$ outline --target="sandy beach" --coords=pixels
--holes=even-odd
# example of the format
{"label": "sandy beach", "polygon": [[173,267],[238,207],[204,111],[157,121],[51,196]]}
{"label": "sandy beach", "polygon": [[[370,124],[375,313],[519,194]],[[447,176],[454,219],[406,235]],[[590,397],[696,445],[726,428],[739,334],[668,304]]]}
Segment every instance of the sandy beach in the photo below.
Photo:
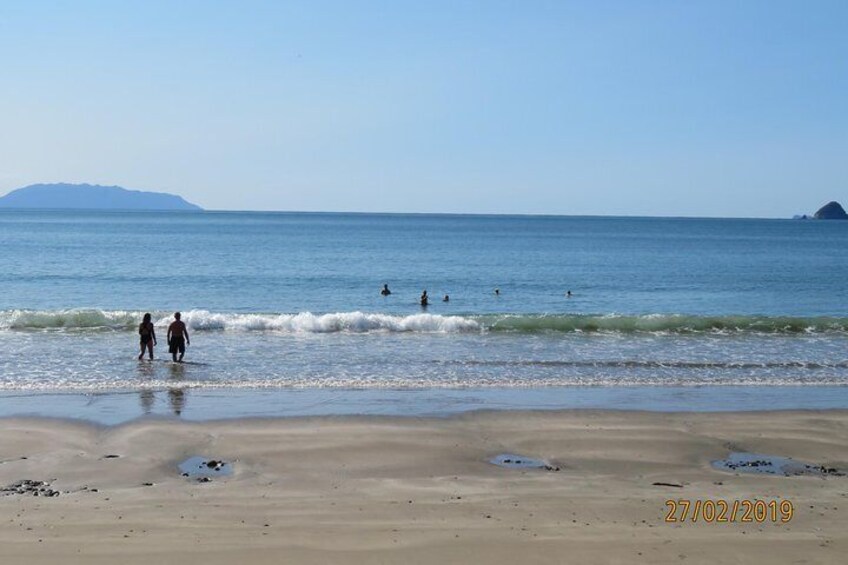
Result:
{"label": "sandy beach", "polygon": [[[170,420],[143,420],[112,428],[48,419],[5,419],[0,432],[0,488],[27,479],[44,482],[59,495],[0,494],[0,563],[57,563],[439,563],[844,563],[848,548],[848,476],[775,476],[718,471],[710,463],[735,451],[773,454],[844,470],[848,467],[848,412],[649,413],[586,410],[551,412],[482,412],[437,419],[366,417],[306,418],[189,423]],[[666,523],[667,499],[791,501],[795,512],[788,522]],[[177,465],[192,455],[232,462],[234,474],[204,482],[181,475]],[[554,469],[509,469],[490,464],[489,459],[504,452],[543,459]]]}

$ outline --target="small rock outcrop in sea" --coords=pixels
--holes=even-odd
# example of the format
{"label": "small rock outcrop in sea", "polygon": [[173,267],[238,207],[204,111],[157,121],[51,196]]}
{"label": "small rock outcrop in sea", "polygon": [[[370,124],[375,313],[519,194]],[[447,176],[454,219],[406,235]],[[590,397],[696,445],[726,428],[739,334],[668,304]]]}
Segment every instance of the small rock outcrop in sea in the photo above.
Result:
{"label": "small rock outcrop in sea", "polygon": [[840,204],[835,201],[831,201],[819,209],[814,215],[814,219],[821,219],[830,220],[834,219],[843,220],[848,220],[848,214]]}

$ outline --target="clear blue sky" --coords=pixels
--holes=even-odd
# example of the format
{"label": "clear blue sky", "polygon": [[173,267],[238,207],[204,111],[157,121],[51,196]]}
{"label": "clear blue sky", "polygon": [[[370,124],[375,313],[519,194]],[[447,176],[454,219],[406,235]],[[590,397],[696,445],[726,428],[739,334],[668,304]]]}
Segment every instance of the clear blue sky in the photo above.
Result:
{"label": "clear blue sky", "polygon": [[786,217],[815,209],[830,199],[848,200],[848,1],[495,1],[113,2],[20,0],[0,2],[0,193],[36,182],[87,182],[178,193],[207,208],[224,209]]}

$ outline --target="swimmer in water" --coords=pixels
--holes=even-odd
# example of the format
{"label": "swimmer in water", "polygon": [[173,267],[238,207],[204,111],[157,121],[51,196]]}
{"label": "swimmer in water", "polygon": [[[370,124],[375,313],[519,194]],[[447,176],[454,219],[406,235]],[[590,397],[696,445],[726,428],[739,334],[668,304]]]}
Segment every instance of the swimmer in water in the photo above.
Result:
{"label": "swimmer in water", "polygon": [[422,294],[420,298],[420,306],[425,307],[429,305],[429,298],[427,292],[427,290],[423,290]]}
{"label": "swimmer in water", "polygon": [[441,301],[445,302],[449,302],[450,298],[448,294],[445,294],[443,300]]}
{"label": "swimmer in water", "polygon": [[566,294],[567,299],[572,297],[572,293],[569,289]]}
{"label": "swimmer in water", "polygon": [[500,291],[499,288],[495,288],[494,293],[497,297],[498,296],[500,295]]}
{"label": "swimmer in water", "polygon": [[381,295],[383,296],[387,296],[391,294],[391,292],[389,289],[387,284],[384,284],[383,288],[381,291]]}

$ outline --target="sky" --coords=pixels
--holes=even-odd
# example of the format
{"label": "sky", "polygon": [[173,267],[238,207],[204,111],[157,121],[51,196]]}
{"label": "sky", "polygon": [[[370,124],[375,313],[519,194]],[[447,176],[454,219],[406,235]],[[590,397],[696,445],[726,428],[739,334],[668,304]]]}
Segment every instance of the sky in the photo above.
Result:
{"label": "sky", "polygon": [[595,215],[783,217],[812,212],[831,199],[848,203],[848,3],[843,0],[497,1],[198,1],[164,2],[0,0],[0,193],[38,182],[82,182],[175,193],[208,209]]}

